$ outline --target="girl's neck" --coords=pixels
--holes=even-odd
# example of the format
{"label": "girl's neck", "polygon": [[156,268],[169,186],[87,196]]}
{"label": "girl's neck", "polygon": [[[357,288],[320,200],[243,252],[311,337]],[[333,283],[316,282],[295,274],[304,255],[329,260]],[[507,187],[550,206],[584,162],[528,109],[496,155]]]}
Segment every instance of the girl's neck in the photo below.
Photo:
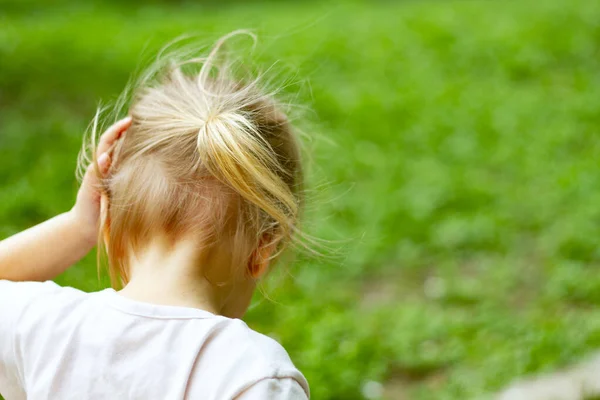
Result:
{"label": "girl's neck", "polygon": [[150,244],[129,259],[129,282],[119,293],[125,297],[135,300],[155,304],[198,308],[216,314],[220,314],[222,309],[220,288],[214,286],[201,274],[196,255],[196,249],[190,241],[182,241],[170,247],[163,242],[157,241]]}

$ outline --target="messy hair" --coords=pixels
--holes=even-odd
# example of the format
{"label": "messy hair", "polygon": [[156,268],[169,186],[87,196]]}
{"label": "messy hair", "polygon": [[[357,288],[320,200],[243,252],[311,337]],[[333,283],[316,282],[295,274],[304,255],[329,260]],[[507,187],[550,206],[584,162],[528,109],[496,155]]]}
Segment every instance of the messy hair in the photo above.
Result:
{"label": "messy hair", "polygon": [[[132,85],[128,112],[132,119],[131,127],[113,149],[111,168],[101,180],[102,190],[108,197],[108,206],[101,217],[99,236],[99,253],[105,253],[113,286],[123,286],[130,280],[128,259],[160,233],[173,243],[182,238],[193,238],[204,265],[210,265],[211,258],[227,259],[233,275],[243,272],[259,246],[272,246],[276,249],[271,256],[275,259],[296,236],[302,201],[303,178],[298,140],[288,117],[272,94],[261,87],[261,79],[236,76],[231,63],[224,54],[223,45],[230,37],[242,34],[253,35],[245,31],[236,31],[218,40],[205,57],[188,57],[176,52],[168,56],[163,56]],[[89,159],[96,160],[95,147],[100,113],[97,113],[91,127],[91,134],[81,158],[81,167]],[[190,66],[198,67],[190,73]]]}

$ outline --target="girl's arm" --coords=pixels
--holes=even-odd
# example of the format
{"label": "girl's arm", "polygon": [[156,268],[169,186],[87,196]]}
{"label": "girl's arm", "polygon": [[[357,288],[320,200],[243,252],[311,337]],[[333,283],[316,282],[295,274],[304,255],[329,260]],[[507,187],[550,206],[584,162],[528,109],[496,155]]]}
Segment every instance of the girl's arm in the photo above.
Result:
{"label": "girl's arm", "polygon": [[95,235],[90,234],[90,227],[81,224],[72,210],[54,217],[40,224],[14,235],[0,242],[0,279],[6,279],[16,281],[36,280],[41,281],[52,279],[87,254],[93,248]]}
{"label": "girl's arm", "polygon": [[[98,189],[98,175],[94,163],[88,167],[77,196],[76,204],[71,210],[8,238],[0,242],[0,279],[5,279],[17,281],[36,280],[41,281],[51,279],[61,273],[88,253],[94,246],[96,241],[100,208],[101,193]],[[112,145],[131,124],[131,119],[128,117],[114,124],[101,137],[97,150],[99,171],[102,176],[108,169],[110,165],[110,159],[109,152]]]}

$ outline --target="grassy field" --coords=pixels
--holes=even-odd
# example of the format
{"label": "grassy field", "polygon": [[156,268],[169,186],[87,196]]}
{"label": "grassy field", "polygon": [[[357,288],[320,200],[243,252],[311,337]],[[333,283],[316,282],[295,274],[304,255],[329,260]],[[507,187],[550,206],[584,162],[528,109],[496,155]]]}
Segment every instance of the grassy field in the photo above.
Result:
{"label": "grassy field", "polygon": [[[0,234],[6,236],[71,207],[76,189],[74,170],[82,135],[100,99],[109,100],[118,94],[141,58],[183,32],[198,33],[209,40],[239,27],[254,28],[259,35],[258,62],[267,67],[276,61],[299,82],[286,90],[302,89],[296,101],[312,110],[304,118],[312,160],[307,231],[334,243],[324,257],[299,256],[287,274],[275,275],[246,318],[251,327],[278,338],[310,381],[314,399],[471,399],[495,392],[518,377],[561,367],[600,347],[600,175],[597,170],[600,157],[600,2],[586,0],[310,2],[241,2],[216,6],[153,2],[142,7],[61,2],[46,8],[37,1],[0,1]],[[107,284],[97,279],[93,255],[60,277],[58,282],[93,291]]]}

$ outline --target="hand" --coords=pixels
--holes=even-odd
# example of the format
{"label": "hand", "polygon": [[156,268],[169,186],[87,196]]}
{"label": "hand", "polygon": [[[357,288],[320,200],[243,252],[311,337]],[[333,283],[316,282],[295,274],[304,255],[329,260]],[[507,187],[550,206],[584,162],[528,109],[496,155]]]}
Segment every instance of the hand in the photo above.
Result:
{"label": "hand", "polygon": [[112,125],[100,138],[97,150],[97,160],[98,172],[96,169],[96,165],[92,162],[88,167],[77,195],[76,203],[70,213],[80,228],[82,233],[92,246],[96,243],[98,232],[101,200],[102,196],[99,179],[104,176],[110,167],[112,146],[131,125],[131,117],[127,117]]}

